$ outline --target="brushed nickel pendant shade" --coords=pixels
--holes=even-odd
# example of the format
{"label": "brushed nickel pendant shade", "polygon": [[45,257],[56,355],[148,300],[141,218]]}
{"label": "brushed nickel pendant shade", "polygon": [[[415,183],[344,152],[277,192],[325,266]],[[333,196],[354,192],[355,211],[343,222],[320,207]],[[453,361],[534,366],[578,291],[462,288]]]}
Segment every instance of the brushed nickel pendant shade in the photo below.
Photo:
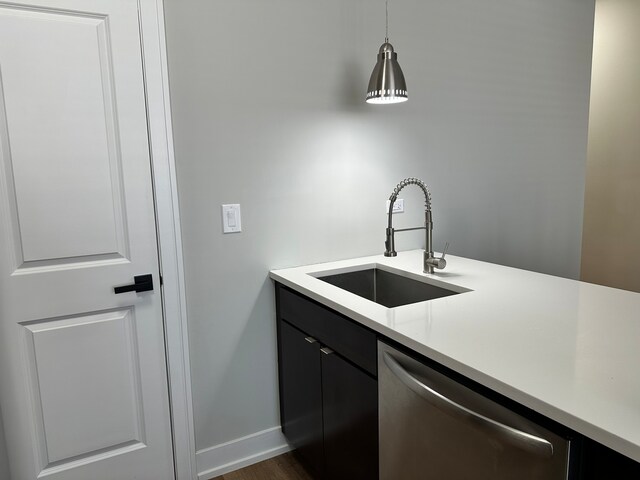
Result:
{"label": "brushed nickel pendant shade", "polygon": [[405,79],[401,68],[397,61],[397,54],[388,39],[388,2],[385,2],[386,10],[386,32],[385,41],[381,46],[377,58],[377,62],[371,75],[366,97],[366,102],[374,104],[387,104],[404,102],[408,100],[408,94]]}

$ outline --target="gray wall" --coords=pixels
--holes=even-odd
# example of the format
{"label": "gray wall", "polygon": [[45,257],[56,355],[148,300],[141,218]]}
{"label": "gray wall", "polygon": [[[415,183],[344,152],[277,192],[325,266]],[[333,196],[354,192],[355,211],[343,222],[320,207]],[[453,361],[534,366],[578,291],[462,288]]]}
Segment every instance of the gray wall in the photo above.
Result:
{"label": "gray wall", "polygon": [[[464,0],[448,1],[394,0],[390,6],[390,37],[407,78],[410,100],[405,104],[382,107],[364,104],[363,98],[376,53],[384,37],[384,2],[367,0],[233,0],[165,0],[172,106],[185,255],[197,443],[199,450],[278,425],[273,290],[267,277],[268,269],[382,253],[385,227],[384,202],[397,182],[408,175],[423,178],[433,191],[436,251],[448,240],[453,254],[575,278],[579,273],[594,0]],[[242,203],[243,233],[221,235],[221,203]],[[421,222],[419,192],[406,192],[407,212],[398,218],[398,225]],[[398,236],[398,249],[420,248],[422,235],[407,233]]]}
{"label": "gray wall", "polygon": [[9,471],[7,454],[6,449],[6,445],[2,421],[2,415],[0,410],[0,479],[9,479]]}

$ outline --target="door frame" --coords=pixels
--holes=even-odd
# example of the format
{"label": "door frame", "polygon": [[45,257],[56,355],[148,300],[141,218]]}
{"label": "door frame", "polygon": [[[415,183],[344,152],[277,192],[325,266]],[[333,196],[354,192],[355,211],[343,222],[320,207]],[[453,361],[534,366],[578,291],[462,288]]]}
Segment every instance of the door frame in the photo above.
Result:
{"label": "door frame", "polygon": [[176,480],[193,480],[197,478],[195,441],[187,323],[186,301],[178,195],[173,143],[164,19],[163,0],[138,0],[141,40],[143,52],[143,71],[145,79],[145,89],[153,186],[154,190],[160,266],[163,281],[162,294],[169,393],[175,469]]}

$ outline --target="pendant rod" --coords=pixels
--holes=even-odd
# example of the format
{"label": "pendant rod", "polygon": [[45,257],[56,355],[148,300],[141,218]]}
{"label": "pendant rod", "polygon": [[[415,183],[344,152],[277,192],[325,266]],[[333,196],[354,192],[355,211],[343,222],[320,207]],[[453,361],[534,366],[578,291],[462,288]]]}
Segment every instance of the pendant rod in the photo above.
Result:
{"label": "pendant rod", "polygon": [[389,43],[388,42],[388,0],[385,0],[385,4],[386,20],[385,40],[385,42]]}

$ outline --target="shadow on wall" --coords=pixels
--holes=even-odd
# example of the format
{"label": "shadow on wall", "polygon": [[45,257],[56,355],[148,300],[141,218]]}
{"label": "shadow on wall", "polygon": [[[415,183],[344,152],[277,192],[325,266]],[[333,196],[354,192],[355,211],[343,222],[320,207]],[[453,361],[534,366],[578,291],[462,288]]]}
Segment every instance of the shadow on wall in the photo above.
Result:
{"label": "shadow on wall", "polygon": [[[361,63],[358,59],[351,59],[343,63],[343,75],[341,87],[339,90],[339,97],[344,109],[350,112],[366,112],[368,107],[364,100],[366,93],[366,85],[363,85],[362,79],[368,76],[371,72],[364,72]],[[372,61],[372,69],[375,62]]]}

